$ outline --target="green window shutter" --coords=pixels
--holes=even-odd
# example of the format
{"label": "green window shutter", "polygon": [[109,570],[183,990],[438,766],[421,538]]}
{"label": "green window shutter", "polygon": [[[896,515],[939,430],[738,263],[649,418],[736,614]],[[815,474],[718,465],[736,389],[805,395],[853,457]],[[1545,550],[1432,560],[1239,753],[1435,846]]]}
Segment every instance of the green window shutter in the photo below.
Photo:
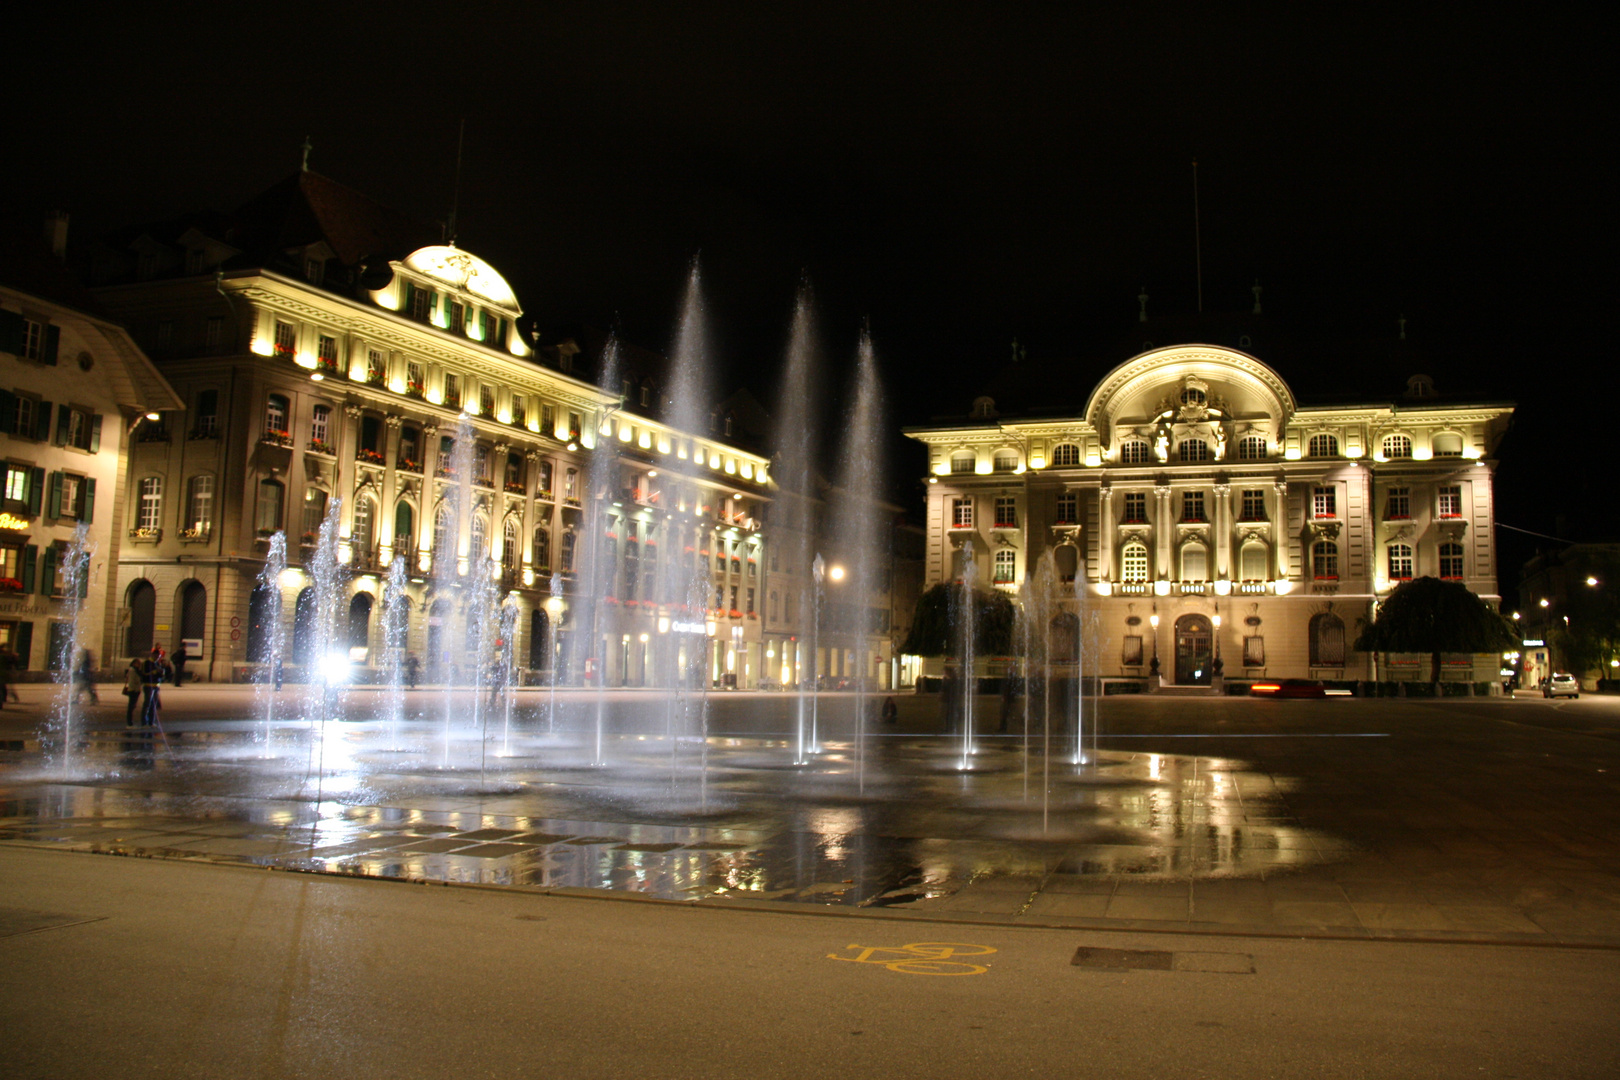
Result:
{"label": "green window shutter", "polygon": [[409,316],[412,310],[413,302],[414,287],[412,283],[404,280],[401,284],[400,294],[401,300],[400,313]]}
{"label": "green window shutter", "polygon": [[34,438],[43,442],[50,438],[51,421],[53,406],[51,402],[43,401],[38,403],[36,418],[36,429],[34,433]]}
{"label": "green window shutter", "polygon": [[40,595],[51,596],[56,593],[57,549],[56,545],[52,544],[47,546],[43,554],[40,578]]}
{"label": "green window shutter", "polygon": [[7,310],[0,310],[0,351],[16,354],[21,353],[24,321],[20,313]]}
{"label": "green window shutter", "polygon": [[53,365],[57,364],[60,340],[60,327],[53,325],[46,326],[44,349],[42,357],[44,363]]}
{"label": "green window shutter", "polygon": [[58,447],[66,444],[71,418],[72,410],[66,404],[57,406],[57,418],[54,442]]}
{"label": "green window shutter", "polygon": [[18,657],[18,665],[20,669],[26,670],[30,667],[33,626],[32,621],[23,621],[18,624],[15,642],[15,651]]}
{"label": "green window shutter", "polygon": [[92,415],[91,420],[90,440],[89,451],[93,453],[99,453],[101,440],[102,414],[97,413]]}
{"label": "green window shutter", "polygon": [[41,511],[44,491],[45,471],[43,467],[32,467],[30,471],[30,479],[27,487],[29,514],[37,516]]}
{"label": "green window shutter", "polygon": [[57,518],[61,516],[61,501],[63,481],[63,473],[54,470],[50,475],[50,483],[48,509],[48,517]]}
{"label": "green window shutter", "polygon": [[16,417],[16,396],[9,391],[0,390],[0,433],[9,434],[13,433]]}
{"label": "green window shutter", "polygon": [[93,522],[96,485],[96,478],[87,478],[82,486],[82,508],[79,516],[81,520],[88,524]]}
{"label": "green window shutter", "polygon": [[26,545],[23,550],[21,573],[22,589],[24,593],[32,593],[35,587],[36,575],[36,566],[38,555],[38,549],[36,545]]}

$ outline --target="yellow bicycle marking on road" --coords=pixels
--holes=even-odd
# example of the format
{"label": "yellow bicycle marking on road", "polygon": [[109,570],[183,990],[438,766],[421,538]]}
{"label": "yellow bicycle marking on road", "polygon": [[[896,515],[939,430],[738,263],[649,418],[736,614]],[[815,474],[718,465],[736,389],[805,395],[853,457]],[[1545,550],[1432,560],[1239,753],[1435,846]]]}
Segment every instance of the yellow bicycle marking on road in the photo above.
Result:
{"label": "yellow bicycle marking on road", "polygon": [[880,965],[891,971],[911,974],[959,976],[985,974],[990,966],[953,960],[956,956],[981,956],[997,952],[993,947],[959,943],[923,942],[894,947],[881,947],[852,944],[845,948],[857,951],[857,955],[849,957],[828,953],[826,959]]}

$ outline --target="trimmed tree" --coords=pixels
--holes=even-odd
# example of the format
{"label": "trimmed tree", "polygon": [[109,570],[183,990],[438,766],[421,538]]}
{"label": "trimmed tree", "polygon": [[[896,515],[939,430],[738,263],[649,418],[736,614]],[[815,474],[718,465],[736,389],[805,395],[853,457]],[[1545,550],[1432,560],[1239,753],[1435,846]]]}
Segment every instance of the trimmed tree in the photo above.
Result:
{"label": "trimmed tree", "polygon": [[1438,683],[1442,653],[1470,653],[1499,652],[1517,646],[1517,635],[1507,619],[1461,583],[1424,576],[1399,585],[1383,603],[1374,622],[1364,628],[1353,646],[1360,651],[1427,653],[1432,657],[1431,680]]}
{"label": "trimmed tree", "polygon": [[[960,647],[954,623],[962,601],[963,585],[940,583],[925,591],[918,600],[909,634],[901,649],[903,653],[928,657],[954,655]],[[976,589],[973,596],[975,619],[975,654],[981,656],[1008,655],[1012,652],[1016,614],[1012,601],[1006,594],[993,590]]]}

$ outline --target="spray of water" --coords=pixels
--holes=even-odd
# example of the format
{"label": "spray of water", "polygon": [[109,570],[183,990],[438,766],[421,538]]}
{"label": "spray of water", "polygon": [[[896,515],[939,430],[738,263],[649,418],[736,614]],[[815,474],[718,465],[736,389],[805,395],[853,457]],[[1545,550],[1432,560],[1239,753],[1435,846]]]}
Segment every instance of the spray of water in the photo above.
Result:
{"label": "spray of water", "polygon": [[849,614],[848,627],[854,638],[856,659],[855,688],[854,752],[858,785],[864,792],[867,743],[868,699],[874,689],[871,683],[873,672],[870,644],[875,628],[872,615],[875,598],[879,595],[879,574],[886,552],[883,544],[885,516],[882,510],[882,396],[874,351],[869,335],[863,331],[859,341],[854,391],[845,429],[846,434],[841,471],[841,495],[851,511],[837,515],[837,537],[847,562],[841,609]]}
{"label": "spray of water", "polygon": [[[785,569],[798,572],[805,582],[805,589],[797,599],[800,611],[814,616],[816,583],[803,575],[811,564],[813,523],[810,500],[817,412],[815,372],[821,370],[814,331],[812,291],[807,281],[801,284],[796,300],[785,359],[785,372],[777,413],[774,472],[779,492],[773,510],[774,537],[780,563]],[[815,745],[814,724],[815,701],[813,677],[808,693],[799,657],[792,658],[791,669],[797,684],[794,764],[806,764]]]}
{"label": "spray of water", "polygon": [[261,622],[255,629],[259,654],[249,657],[261,665],[255,690],[257,714],[261,717],[260,735],[261,753],[265,756],[271,755],[274,726],[277,716],[278,690],[286,649],[286,628],[283,617],[281,580],[287,565],[286,538],[284,531],[277,531],[268,538],[266,560],[257,578],[257,592],[262,599]]}
{"label": "spray of water", "polygon": [[60,622],[53,624],[53,652],[51,664],[57,686],[56,701],[47,725],[47,742],[52,748],[46,760],[65,776],[72,775],[77,767],[76,756],[77,744],[82,736],[82,709],[79,699],[82,692],[93,693],[93,658],[81,643],[81,619],[93,546],[89,543],[87,526],[82,522],[76,527],[72,540],[57,549],[57,572],[60,578],[61,596],[59,604]]}

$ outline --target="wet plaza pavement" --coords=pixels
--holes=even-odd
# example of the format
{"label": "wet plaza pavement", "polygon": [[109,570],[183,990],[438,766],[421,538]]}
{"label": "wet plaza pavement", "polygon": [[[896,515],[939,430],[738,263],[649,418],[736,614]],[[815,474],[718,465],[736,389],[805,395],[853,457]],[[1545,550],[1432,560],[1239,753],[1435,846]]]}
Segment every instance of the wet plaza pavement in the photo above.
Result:
{"label": "wet plaza pavement", "polygon": [[341,721],[259,723],[250,690],[198,686],[168,692],[167,723],[158,738],[126,731],[120,710],[90,709],[69,752],[39,737],[50,687],[26,687],[33,700],[0,715],[0,843],[568,893],[600,891],[708,905],[776,906],[929,919],[1108,929],[1620,945],[1617,701],[1581,702],[1574,711],[1530,701],[1408,702],[1107,699],[1098,711],[1101,736],[1077,766],[1072,742],[996,734],[986,735],[964,771],[960,739],[936,732],[931,699],[900,697],[900,723],[879,726],[858,756],[850,740],[851,696],[827,695],[820,713],[825,745],[809,764],[796,765],[789,696],[737,694],[712,697],[710,739],[668,738],[661,697],[613,694],[598,765],[590,697],[563,695],[553,724],[544,694],[517,693],[512,717],[477,718],[470,696],[429,690],[411,696],[404,723],[370,718],[378,695],[355,691]]}

